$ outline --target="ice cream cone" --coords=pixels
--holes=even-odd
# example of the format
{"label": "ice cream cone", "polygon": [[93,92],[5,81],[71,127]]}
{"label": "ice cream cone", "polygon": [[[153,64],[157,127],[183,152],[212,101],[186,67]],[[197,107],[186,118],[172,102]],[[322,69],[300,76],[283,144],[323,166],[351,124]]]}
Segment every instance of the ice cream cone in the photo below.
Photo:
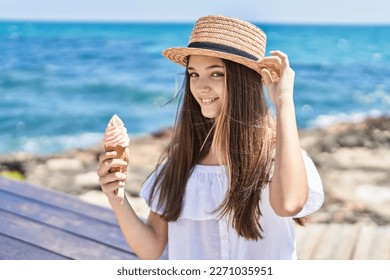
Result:
{"label": "ice cream cone", "polygon": [[[106,152],[111,151],[115,151],[117,154],[115,158],[116,159],[120,159],[126,161],[128,164],[129,160],[127,157],[126,150],[127,147],[117,146],[106,146],[104,147]],[[120,167],[111,167],[109,171],[110,173],[113,172],[124,172],[127,170],[127,166],[124,166]]]}
{"label": "ice cream cone", "polygon": [[[123,161],[129,162],[128,155],[125,150],[129,147],[130,140],[127,133],[127,129],[125,128],[123,123],[121,119],[115,114],[111,119],[106,128],[103,140],[103,144],[106,152],[109,151],[115,151],[117,154],[115,158],[125,160]],[[109,172],[124,172],[127,170],[127,166],[120,167],[111,167]]]}

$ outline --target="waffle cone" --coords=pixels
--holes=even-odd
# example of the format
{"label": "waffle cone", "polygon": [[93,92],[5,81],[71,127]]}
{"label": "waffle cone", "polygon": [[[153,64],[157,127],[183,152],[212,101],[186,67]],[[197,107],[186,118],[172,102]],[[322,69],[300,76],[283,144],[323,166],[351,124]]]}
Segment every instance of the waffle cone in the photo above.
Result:
{"label": "waffle cone", "polygon": [[[115,159],[119,159],[129,162],[129,160],[127,157],[126,152],[126,148],[128,147],[116,146],[105,146],[105,150],[106,152],[111,151],[115,151],[117,154],[115,158]],[[114,167],[110,168],[109,172],[124,172],[127,170],[127,166],[122,166],[124,167]]]}

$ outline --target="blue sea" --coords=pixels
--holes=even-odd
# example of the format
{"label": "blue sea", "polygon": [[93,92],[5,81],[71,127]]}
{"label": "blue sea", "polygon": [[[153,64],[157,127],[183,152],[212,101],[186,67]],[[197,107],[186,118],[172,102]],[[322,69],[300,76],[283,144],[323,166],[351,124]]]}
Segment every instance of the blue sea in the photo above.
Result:
{"label": "blue sea", "polygon": [[[23,151],[38,154],[56,153],[72,148],[86,148],[101,141],[106,124],[115,112],[123,119],[131,136],[146,134],[172,125],[176,116],[177,101],[161,106],[173,97],[180,86],[183,69],[162,57],[161,51],[167,47],[186,46],[193,23],[77,23],[0,21],[0,154]],[[288,54],[292,68],[296,71],[295,98],[297,119],[299,128],[323,127],[338,121],[357,121],[368,117],[390,115],[390,26],[372,26],[266,25],[258,24],[268,35],[267,51],[279,49]]]}

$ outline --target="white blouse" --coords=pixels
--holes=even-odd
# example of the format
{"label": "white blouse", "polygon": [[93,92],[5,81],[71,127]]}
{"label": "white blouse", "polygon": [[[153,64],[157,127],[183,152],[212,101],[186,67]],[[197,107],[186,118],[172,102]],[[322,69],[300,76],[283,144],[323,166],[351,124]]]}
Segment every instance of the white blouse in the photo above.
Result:
{"label": "white blouse", "polygon": [[[218,213],[213,212],[221,205],[228,188],[228,177],[224,166],[216,166],[196,165],[187,183],[182,211],[177,221],[168,223],[168,259],[254,259],[296,259],[296,245],[293,218],[307,216],[320,208],[324,200],[324,194],[321,179],[311,159],[307,156],[306,152],[302,151],[308,178],[309,194],[307,202],[301,212],[293,217],[280,217],[273,210],[270,204],[268,186],[263,189],[260,206],[262,214],[260,221],[263,230],[262,234],[264,238],[257,241],[248,240],[238,235],[226,217],[218,219]],[[153,182],[161,168],[157,169],[146,181],[140,194],[149,205],[152,211],[161,214],[162,210],[157,208],[159,191],[156,192],[151,206],[149,202],[149,196]]]}

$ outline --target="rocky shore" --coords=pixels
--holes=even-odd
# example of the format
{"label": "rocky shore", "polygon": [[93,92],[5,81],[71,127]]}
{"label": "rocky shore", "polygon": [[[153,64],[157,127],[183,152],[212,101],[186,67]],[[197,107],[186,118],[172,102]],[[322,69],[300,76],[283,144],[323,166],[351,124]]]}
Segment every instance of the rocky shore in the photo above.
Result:
{"label": "rocky shore", "polygon": [[[358,223],[384,225],[390,224],[390,117],[374,118],[358,123],[341,123],[326,128],[300,131],[301,145],[309,154],[315,163],[322,178],[326,197],[323,207],[309,218],[310,223]],[[74,149],[59,154],[40,156],[24,153],[17,153],[5,155],[0,155],[0,172],[3,176],[22,175],[24,180],[30,183],[57,190],[79,196],[87,201],[109,207],[105,196],[101,193],[96,172],[98,164],[98,157],[104,148],[99,144],[86,150]],[[131,198],[131,202],[138,213],[143,217],[147,212],[147,206],[138,196],[141,185],[150,172],[154,169],[159,157],[169,140],[170,128],[147,136],[131,139],[131,158],[128,181],[126,189]]]}

